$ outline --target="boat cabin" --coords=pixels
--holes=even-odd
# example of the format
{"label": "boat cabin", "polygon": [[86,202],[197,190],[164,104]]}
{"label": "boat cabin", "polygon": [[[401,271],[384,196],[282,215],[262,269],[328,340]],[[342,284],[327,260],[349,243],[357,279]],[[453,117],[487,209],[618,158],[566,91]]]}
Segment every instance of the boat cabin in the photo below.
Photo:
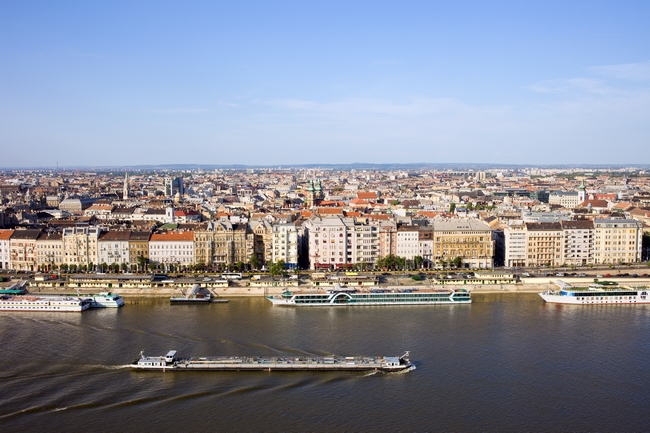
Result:
{"label": "boat cabin", "polygon": [[168,363],[172,363],[177,352],[176,350],[170,350],[165,356],[165,361]]}

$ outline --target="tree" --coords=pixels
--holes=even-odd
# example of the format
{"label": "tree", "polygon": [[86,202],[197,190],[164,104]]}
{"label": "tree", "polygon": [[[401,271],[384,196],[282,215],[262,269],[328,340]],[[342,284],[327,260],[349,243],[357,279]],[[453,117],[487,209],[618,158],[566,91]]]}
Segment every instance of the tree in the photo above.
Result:
{"label": "tree", "polygon": [[424,260],[422,256],[415,256],[413,260],[415,268],[418,269],[422,268],[422,267]]}
{"label": "tree", "polygon": [[147,263],[148,265],[149,260],[141,255],[139,255],[137,261],[138,259],[138,264],[139,268],[142,272],[146,271]]}
{"label": "tree", "polygon": [[126,263],[122,263],[121,266],[121,270],[124,272],[128,271],[128,264]]}
{"label": "tree", "polygon": [[454,203],[452,203],[450,204],[449,213],[454,213],[456,208],[456,204]]}
{"label": "tree", "polygon": [[468,204],[467,202],[466,208],[468,211],[472,211],[474,207],[473,208],[473,204],[474,203],[470,202]]}
{"label": "tree", "polygon": [[108,264],[106,262],[102,262],[100,266],[101,271],[105,273],[106,272],[108,268]]}
{"label": "tree", "polygon": [[248,263],[251,269],[259,269],[260,265],[260,261],[257,256],[256,254],[252,254],[249,259]]}
{"label": "tree", "polygon": [[154,261],[150,261],[148,264],[148,267],[151,272],[154,272],[157,268],[158,267],[158,263]]}
{"label": "tree", "polygon": [[77,271],[77,266],[76,264],[72,264],[71,266],[70,264],[69,271],[71,273],[76,273]]}
{"label": "tree", "polygon": [[62,263],[64,264],[61,264],[60,268],[62,272],[67,273],[69,268],[69,265],[66,263]]}
{"label": "tree", "polygon": [[93,272],[95,268],[95,266],[93,262],[89,262],[88,265],[88,272]]}
{"label": "tree", "polygon": [[463,259],[461,257],[457,257],[453,259],[453,264],[456,268],[460,268],[461,267],[463,263]]}
{"label": "tree", "polygon": [[282,275],[284,272],[286,268],[286,264],[285,264],[284,260],[280,260],[276,263],[271,263],[269,267],[269,271],[271,275],[275,276]]}

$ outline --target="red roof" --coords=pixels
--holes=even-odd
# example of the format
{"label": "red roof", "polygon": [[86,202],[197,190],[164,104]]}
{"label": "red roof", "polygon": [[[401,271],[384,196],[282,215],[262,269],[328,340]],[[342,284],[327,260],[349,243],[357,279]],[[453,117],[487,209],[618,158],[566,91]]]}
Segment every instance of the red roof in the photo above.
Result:
{"label": "red roof", "polygon": [[14,230],[0,230],[0,240],[9,240],[14,232]]}
{"label": "red roof", "polygon": [[194,241],[194,233],[190,231],[185,232],[176,232],[156,233],[152,234],[150,240],[151,242],[160,241],[158,242],[175,241]]}
{"label": "red roof", "polygon": [[320,214],[339,215],[343,215],[343,208],[339,207],[333,207],[329,208],[318,208],[316,212]]}
{"label": "red roof", "polygon": [[376,192],[360,192],[362,191],[358,192],[357,197],[360,199],[372,200],[376,200],[378,197]]}

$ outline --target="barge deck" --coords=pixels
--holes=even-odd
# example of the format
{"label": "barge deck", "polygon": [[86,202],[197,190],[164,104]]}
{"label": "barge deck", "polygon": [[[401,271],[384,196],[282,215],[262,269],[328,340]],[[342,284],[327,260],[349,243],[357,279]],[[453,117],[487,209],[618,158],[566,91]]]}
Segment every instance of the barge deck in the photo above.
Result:
{"label": "barge deck", "polygon": [[366,371],[373,370],[393,372],[414,368],[409,359],[409,351],[400,357],[380,356],[369,357],[357,356],[301,357],[237,356],[183,357],[176,357],[176,351],[171,350],[166,356],[145,356],[141,353],[131,365],[134,369],[160,371]]}

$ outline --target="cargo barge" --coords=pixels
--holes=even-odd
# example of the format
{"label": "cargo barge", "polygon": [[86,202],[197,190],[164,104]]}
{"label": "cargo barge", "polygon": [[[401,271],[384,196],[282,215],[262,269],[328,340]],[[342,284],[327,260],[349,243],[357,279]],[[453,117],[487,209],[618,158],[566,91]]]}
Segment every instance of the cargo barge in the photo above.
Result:
{"label": "cargo barge", "polygon": [[182,357],[176,357],[176,350],[171,350],[164,356],[146,356],[142,353],[132,362],[131,367],[138,370],[161,371],[374,371],[396,372],[415,368],[409,359],[409,351],[399,357],[382,356],[368,357],[356,356],[344,357],[340,356],[318,357],[302,356],[298,357],[242,356]]}

